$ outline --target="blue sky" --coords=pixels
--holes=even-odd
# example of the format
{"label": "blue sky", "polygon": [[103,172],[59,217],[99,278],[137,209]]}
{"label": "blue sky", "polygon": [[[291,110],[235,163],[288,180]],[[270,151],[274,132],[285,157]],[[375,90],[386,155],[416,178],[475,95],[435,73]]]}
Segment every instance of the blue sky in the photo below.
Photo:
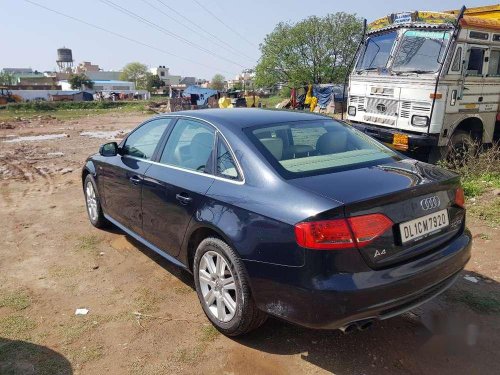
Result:
{"label": "blue sky", "polygon": [[[139,61],[150,66],[166,65],[173,74],[210,79],[216,72],[231,78],[245,67],[253,67],[260,55],[258,45],[279,21],[298,21],[310,15],[321,15],[341,11],[355,14],[370,21],[396,11],[419,10],[443,10],[460,8],[462,3],[449,0],[392,1],[378,0],[360,0],[344,1],[322,0],[311,2],[300,0],[255,0],[251,1],[217,0],[115,0],[110,1],[160,27],[152,27],[138,21],[99,0],[76,1],[72,0],[31,0],[45,6],[107,29],[149,45],[162,51],[151,49],[92,28],[35,6],[23,0],[0,0],[0,14],[2,21],[3,36],[0,40],[0,67],[29,67],[40,70],[54,70],[57,48],[64,46],[72,48],[75,62],[90,61],[107,70],[118,70],[130,61]],[[464,4],[469,7],[491,4],[480,0],[469,0]],[[164,5],[166,4],[194,23],[189,23]],[[218,18],[236,32],[232,31],[216,19]],[[215,35],[219,40],[209,35],[205,31]],[[203,9],[200,4],[209,10],[212,14]],[[184,42],[177,38],[184,38]]]}

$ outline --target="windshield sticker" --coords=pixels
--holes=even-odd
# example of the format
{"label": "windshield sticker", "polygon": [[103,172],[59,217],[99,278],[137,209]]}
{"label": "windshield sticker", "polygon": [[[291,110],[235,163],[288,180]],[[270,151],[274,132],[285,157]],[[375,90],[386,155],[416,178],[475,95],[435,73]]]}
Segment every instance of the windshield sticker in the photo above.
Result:
{"label": "windshield sticker", "polygon": [[395,26],[406,23],[441,24],[453,25],[456,21],[456,15],[450,13],[421,11],[414,12],[407,12],[392,14],[374,21],[369,24],[368,31],[371,32],[394,25]]}
{"label": "windshield sticker", "polygon": [[399,13],[394,15],[394,19],[393,22],[394,24],[398,24],[412,22],[412,14],[411,12],[408,12],[404,13]]}
{"label": "windshield sticker", "polygon": [[448,40],[450,36],[449,32],[426,31],[421,30],[410,30],[405,33],[405,37],[417,37],[431,39],[443,39]]}

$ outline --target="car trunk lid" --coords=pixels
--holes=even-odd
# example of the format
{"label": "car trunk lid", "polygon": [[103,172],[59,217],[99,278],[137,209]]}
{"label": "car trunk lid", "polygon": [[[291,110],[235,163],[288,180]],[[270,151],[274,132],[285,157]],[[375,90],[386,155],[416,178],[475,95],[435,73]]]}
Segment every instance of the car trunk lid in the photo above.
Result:
{"label": "car trunk lid", "polygon": [[[348,217],[380,213],[386,216],[394,223],[392,227],[366,246],[359,249],[366,262],[373,268],[380,268],[408,260],[437,248],[460,232],[463,226],[465,210],[455,204],[455,194],[459,184],[458,175],[441,168],[409,159],[404,159],[393,163],[291,180],[292,184],[330,199],[341,202],[344,206],[344,215]],[[328,213],[321,215],[327,217]]]}

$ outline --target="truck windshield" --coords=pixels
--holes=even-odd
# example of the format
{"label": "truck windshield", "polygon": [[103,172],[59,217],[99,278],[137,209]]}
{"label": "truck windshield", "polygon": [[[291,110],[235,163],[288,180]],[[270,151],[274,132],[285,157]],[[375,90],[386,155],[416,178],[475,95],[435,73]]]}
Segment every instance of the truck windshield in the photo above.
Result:
{"label": "truck windshield", "polygon": [[367,39],[364,49],[358,61],[356,69],[357,71],[370,70],[375,70],[381,68],[386,68],[386,67],[392,48],[397,36],[397,31],[387,33],[374,36]]}
{"label": "truck windshield", "polygon": [[397,50],[392,67],[392,71],[398,73],[412,72],[419,73],[433,73],[438,71],[441,62],[450,38],[450,31],[407,30],[404,34]]}

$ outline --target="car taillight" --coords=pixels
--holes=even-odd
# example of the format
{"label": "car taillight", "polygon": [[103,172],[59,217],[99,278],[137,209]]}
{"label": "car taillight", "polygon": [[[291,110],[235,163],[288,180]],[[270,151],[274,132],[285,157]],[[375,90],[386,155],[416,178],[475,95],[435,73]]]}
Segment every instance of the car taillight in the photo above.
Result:
{"label": "car taillight", "polygon": [[353,232],[358,247],[362,247],[368,244],[387,230],[392,227],[393,223],[390,219],[385,216],[381,214],[373,214],[369,215],[351,217],[347,219]]}
{"label": "car taillight", "polygon": [[330,220],[310,222],[303,222],[295,225],[295,232],[297,243],[302,247],[314,249],[338,249],[351,248],[355,246],[353,240],[351,232],[345,219],[336,219],[334,220]]}
{"label": "car taillight", "polygon": [[455,192],[455,204],[463,208],[465,207],[465,199],[464,192],[462,188],[457,188]]}
{"label": "car taillight", "polygon": [[392,221],[382,214],[371,214],[369,215],[358,216],[345,219],[338,219],[308,222],[302,222],[295,225],[295,230],[296,240],[299,245],[306,248],[322,250],[352,248],[365,246],[393,226]]}

